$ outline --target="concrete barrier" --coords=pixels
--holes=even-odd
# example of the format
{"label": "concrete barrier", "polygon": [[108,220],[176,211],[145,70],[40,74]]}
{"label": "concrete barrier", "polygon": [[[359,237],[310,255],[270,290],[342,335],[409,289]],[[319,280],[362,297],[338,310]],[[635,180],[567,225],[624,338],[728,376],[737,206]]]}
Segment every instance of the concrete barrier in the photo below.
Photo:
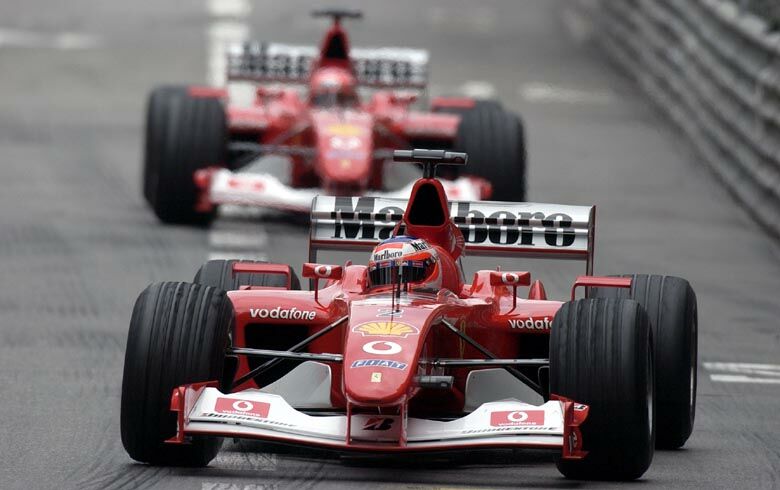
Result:
{"label": "concrete barrier", "polygon": [[780,31],[772,31],[776,23],[766,21],[742,9],[734,2],[723,0],[582,0],[581,5],[597,26],[597,39],[608,53],[623,66],[684,131],[736,198],[746,205],[753,217],[776,237],[780,237]]}

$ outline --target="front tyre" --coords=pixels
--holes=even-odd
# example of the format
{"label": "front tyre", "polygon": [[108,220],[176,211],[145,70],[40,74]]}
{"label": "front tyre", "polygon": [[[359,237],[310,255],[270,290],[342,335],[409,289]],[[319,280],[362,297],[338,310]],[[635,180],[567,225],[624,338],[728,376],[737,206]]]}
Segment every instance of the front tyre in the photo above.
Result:
{"label": "front tyre", "polygon": [[558,460],[558,470],[567,478],[605,480],[632,480],[640,477],[648,468],[652,460],[655,439],[654,420],[654,379],[652,341],[647,313],[637,302],[625,299],[580,299],[563,304],[553,320],[550,341],[550,389],[552,393],[591,406],[588,417],[581,427],[584,450],[589,452],[583,460]]}
{"label": "front tyre", "polygon": [[223,379],[228,334],[233,320],[233,308],[224,291],[196,284],[177,282],[164,282],[150,285],[141,294],[135,304],[131,320],[126,351],[121,398],[121,435],[123,444],[131,458],[140,462],[158,465],[187,466],[205,466],[215,457],[221,445],[221,439],[208,437],[196,437],[188,444],[165,444],[165,440],[176,434],[176,414],[169,409],[173,389],[184,384]]}

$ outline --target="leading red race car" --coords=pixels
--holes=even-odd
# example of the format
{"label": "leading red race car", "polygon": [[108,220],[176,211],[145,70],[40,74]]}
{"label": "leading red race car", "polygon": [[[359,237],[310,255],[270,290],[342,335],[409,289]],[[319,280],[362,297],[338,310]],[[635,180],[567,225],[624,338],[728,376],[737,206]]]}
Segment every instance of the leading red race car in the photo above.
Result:
{"label": "leading red race car", "polygon": [[[447,201],[441,182],[433,177],[437,163],[466,163],[466,154],[438,150],[396,151],[396,159],[424,164],[424,176],[414,184],[409,200],[369,197],[316,197],[311,214],[310,262],[303,264],[303,276],[315,282],[312,291],[301,291],[298,277],[289,265],[238,261],[207,261],[192,282],[167,282],[150,285],[137,299],[131,321],[125,361],[121,408],[121,439],[130,456],[138,461],[166,465],[206,465],[216,456],[222,437],[245,438],[338,450],[379,453],[500,448],[548,448],[557,452],[559,470],[571,478],[635,479],[649,467],[655,447],[677,448],[691,435],[695,410],[697,322],[696,296],[686,280],[669,276],[640,275],[609,277],[592,276],[595,207],[529,203]],[[465,255],[583,259],[587,274],[574,280],[570,301],[548,300],[543,284],[524,271],[479,270],[467,284],[460,262]],[[374,250],[358,264],[335,265],[316,263],[317,251],[323,249]],[[578,287],[586,288],[586,298],[574,299]]]}
{"label": "leading red race car", "polygon": [[[458,98],[434,98],[427,113],[412,108],[427,84],[428,53],[424,50],[401,48],[352,49],[340,19],[361,17],[357,11],[325,10],[314,15],[334,18],[319,48],[271,43],[245,43],[228,53],[228,81],[258,82],[254,103],[249,106],[230,105],[227,90],[204,87],[162,87],[153,91],[148,101],[143,194],[161,221],[175,223],[209,223],[219,204],[242,204],[296,211],[308,211],[315,194],[356,195],[368,193],[407,198],[412,185],[401,189],[387,189],[383,165],[395,149],[422,147],[468,151],[480,164],[471,169],[472,178],[460,177],[452,171],[444,185],[450,198],[472,200],[487,198],[521,201],[525,199],[525,151],[521,119],[505,111],[497,102]],[[289,177],[283,180],[270,173],[235,172],[261,156],[280,155],[291,159]],[[359,97],[358,88],[375,90],[370,99]],[[307,87],[303,96],[298,88]]]}

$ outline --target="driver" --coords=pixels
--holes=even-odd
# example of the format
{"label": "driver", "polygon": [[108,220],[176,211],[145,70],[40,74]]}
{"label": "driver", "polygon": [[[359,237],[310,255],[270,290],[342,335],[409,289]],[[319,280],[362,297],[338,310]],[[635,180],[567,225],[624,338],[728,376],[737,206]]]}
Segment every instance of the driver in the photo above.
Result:
{"label": "driver", "polygon": [[368,266],[368,274],[369,288],[376,288],[399,284],[405,288],[438,290],[441,286],[441,274],[438,251],[424,240],[409,236],[403,235],[384,240],[376,246],[371,255]]}
{"label": "driver", "polygon": [[310,84],[310,96],[312,105],[319,107],[354,107],[358,105],[358,100],[356,87],[357,83],[355,77],[347,68],[326,67],[316,70],[312,77]]}

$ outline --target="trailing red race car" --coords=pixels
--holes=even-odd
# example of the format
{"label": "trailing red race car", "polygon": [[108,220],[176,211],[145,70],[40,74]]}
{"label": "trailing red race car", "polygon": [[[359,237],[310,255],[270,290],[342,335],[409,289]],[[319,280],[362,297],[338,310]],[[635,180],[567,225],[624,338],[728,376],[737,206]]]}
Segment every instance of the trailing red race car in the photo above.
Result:
{"label": "trailing red race car", "polygon": [[[695,406],[697,325],[696,296],[687,281],[674,277],[642,275],[619,277],[592,276],[595,207],[528,203],[447,201],[441,182],[434,177],[436,164],[466,163],[466,154],[440,150],[395,151],[397,160],[423,163],[425,175],[414,184],[409,200],[369,197],[316,197],[311,214],[310,261],[302,266],[303,276],[314,281],[312,291],[302,291],[294,270],[288,265],[238,261],[208,261],[191,282],[167,282],[150,285],[136,301],[129,332],[121,400],[121,432],[124,446],[133,459],[158,465],[206,465],[217,454],[221,437],[245,438],[338,450],[382,453],[487,448],[549,448],[557,453],[560,472],[571,478],[635,479],[649,467],[655,447],[677,448],[691,435]],[[571,301],[548,300],[543,284],[524,271],[480,270],[466,283],[460,261],[466,254],[584,260],[587,274],[574,280]],[[317,252],[323,249],[373,250],[369,256],[358,254],[360,264],[333,265],[316,263]],[[587,298],[575,299],[575,289],[584,287]]]}
{"label": "trailing red race car", "polygon": [[[230,105],[227,89],[164,86],[153,91],[148,101],[143,190],[146,199],[162,222],[208,224],[220,204],[242,204],[307,212],[315,194],[354,195],[370,194],[407,198],[412,186],[388,191],[382,168],[394,149],[421,147],[452,149],[469,152],[479,164],[470,169],[471,179],[451,171],[443,185],[451,199],[475,200],[487,198],[521,201],[525,200],[525,150],[522,124],[518,116],[506,112],[498,102],[461,98],[435,98],[428,113],[412,109],[427,84],[428,53],[424,50],[401,48],[352,49],[340,19],[361,17],[357,11],[325,10],[314,15],[333,17],[333,24],[325,35],[320,48],[272,43],[245,43],[228,53],[228,81],[258,82],[254,103],[249,107]],[[270,173],[235,172],[239,169],[265,155],[281,155],[291,159],[289,176],[285,181]],[[360,97],[358,88],[375,89],[371,98]],[[300,94],[301,85],[306,87],[305,95]]]}

